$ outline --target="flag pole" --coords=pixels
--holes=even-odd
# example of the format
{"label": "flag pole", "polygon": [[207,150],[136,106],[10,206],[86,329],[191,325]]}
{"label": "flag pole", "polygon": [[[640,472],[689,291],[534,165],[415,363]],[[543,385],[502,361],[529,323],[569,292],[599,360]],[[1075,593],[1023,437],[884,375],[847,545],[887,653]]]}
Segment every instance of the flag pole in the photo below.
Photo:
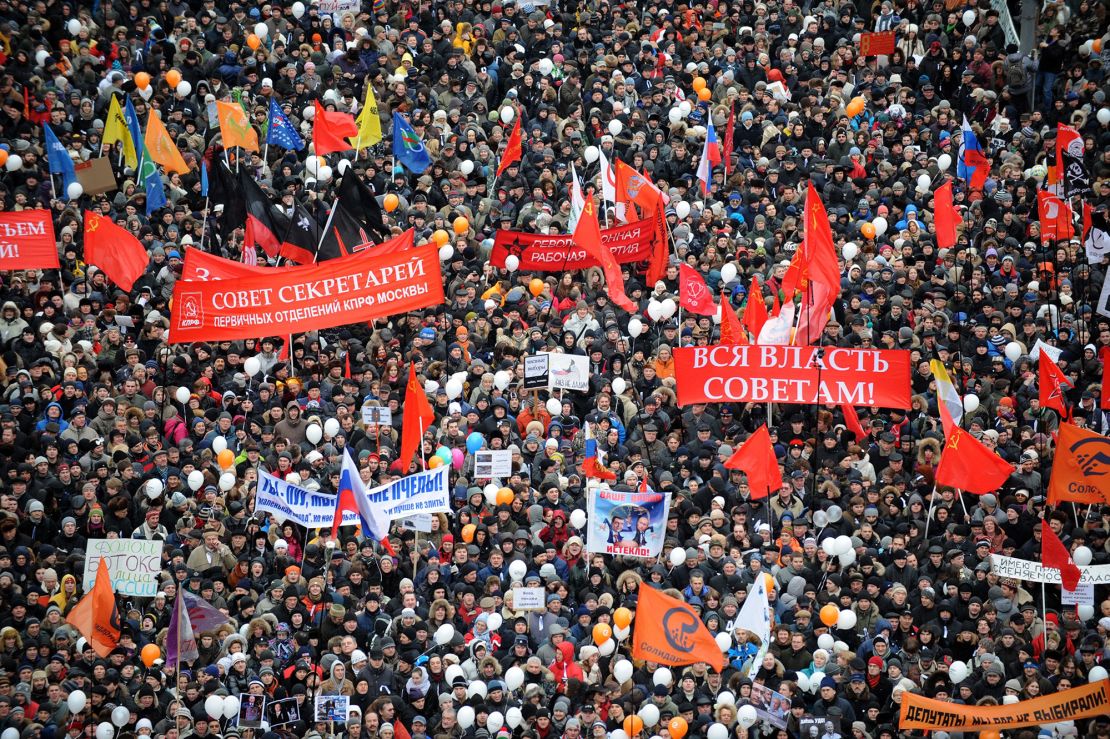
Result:
{"label": "flag pole", "polygon": [[209,216],[209,196],[205,195],[204,215],[202,222],[202,229],[200,237],[200,247],[203,251],[207,227],[207,220]]}

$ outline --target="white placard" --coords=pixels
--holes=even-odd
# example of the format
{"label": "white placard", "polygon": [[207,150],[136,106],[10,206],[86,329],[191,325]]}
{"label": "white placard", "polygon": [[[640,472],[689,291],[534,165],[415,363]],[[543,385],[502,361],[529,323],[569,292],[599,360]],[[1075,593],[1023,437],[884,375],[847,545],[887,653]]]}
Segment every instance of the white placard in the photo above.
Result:
{"label": "white placard", "polygon": [[432,529],[432,518],[431,514],[414,514],[414,515],[401,519],[398,522],[402,528],[422,533],[430,533]]}
{"label": "white placard", "polygon": [[163,542],[128,538],[124,539],[92,539],[87,542],[85,564],[82,586],[85,593],[92,589],[101,559],[105,560],[114,591],[122,595],[138,597],[153,597],[158,591],[158,576],[161,570],[161,557]]}
{"label": "white placard", "polygon": [[1061,588],[1061,601],[1062,605],[1072,605],[1076,606],[1081,605],[1094,605],[1094,585],[1091,583],[1081,583],[1074,591],[1070,591],[1065,588]]}
{"label": "white placard", "polygon": [[549,389],[563,389],[577,391],[587,391],[589,387],[590,373],[588,356],[556,353],[548,353],[550,365],[549,374]]}
{"label": "white placard", "polygon": [[1030,358],[1036,361],[1039,357],[1040,352],[1043,350],[1052,362],[1058,362],[1062,353],[1062,349],[1049,345],[1038,338],[1034,345],[1030,351]]}
{"label": "white placard", "polygon": [[379,406],[365,406],[361,407],[362,419],[364,425],[378,424],[379,425],[392,425],[392,413],[390,408]]}
{"label": "white placard", "polygon": [[543,587],[524,587],[513,589],[514,596],[513,605],[515,610],[544,610],[546,606],[546,593]]}
{"label": "white placard", "polygon": [[508,450],[480,450],[475,453],[475,472],[474,477],[478,479],[507,478],[512,475],[512,452]]}
{"label": "white placard", "polygon": [[[992,554],[991,559],[992,571],[1002,577],[1012,578],[1034,583],[1060,584],[1061,577],[1058,569],[1046,567],[1038,562],[1024,560],[1000,555]],[[1091,585],[1110,584],[1110,565],[1091,565],[1079,568],[1081,572],[1080,586]]]}

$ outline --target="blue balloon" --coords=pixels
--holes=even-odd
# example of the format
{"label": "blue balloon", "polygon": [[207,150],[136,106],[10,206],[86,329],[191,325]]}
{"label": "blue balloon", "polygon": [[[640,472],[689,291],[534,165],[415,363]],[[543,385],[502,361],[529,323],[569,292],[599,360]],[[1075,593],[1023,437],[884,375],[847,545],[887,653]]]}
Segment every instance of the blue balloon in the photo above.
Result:
{"label": "blue balloon", "polygon": [[484,438],[479,432],[473,432],[467,436],[466,445],[468,452],[472,454],[482,448],[485,442]]}

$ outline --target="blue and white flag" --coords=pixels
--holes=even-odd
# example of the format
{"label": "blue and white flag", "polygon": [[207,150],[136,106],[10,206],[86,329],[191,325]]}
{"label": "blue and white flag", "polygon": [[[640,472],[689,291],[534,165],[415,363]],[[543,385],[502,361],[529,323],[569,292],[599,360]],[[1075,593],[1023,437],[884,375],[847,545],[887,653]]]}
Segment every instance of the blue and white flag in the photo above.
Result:
{"label": "blue and white flag", "polygon": [[275,99],[271,98],[267,131],[266,143],[276,145],[286,149],[298,151],[304,149],[305,143],[278,105]]}

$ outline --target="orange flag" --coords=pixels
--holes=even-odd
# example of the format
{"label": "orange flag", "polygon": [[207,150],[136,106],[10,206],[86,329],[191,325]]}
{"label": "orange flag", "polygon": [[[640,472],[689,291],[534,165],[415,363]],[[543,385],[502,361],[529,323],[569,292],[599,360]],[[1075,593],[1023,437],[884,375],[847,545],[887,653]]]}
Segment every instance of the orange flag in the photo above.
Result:
{"label": "orange flag", "polygon": [[751,498],[756,499],[765,498],[782,487],[782,477],[766,423],[757,429],[723,464],[728,469],[737,469],[745,472],[748,480]]}
{"label": "orange flag", "polygon": [[1063,422],[1059,428],[1056,441],[1056,451],[1047,493],[1048,505],[1054,505],[1069,501],[1084,505],[1110,503],[1110,445],[1110,438]]}
{"label": "orange flag", "polygon": [[721,337],[719,343],[729,345],[745,345],[749,343],[743,327],[729,299],[729,292],[727,290],[721,292],[721,310],[722,320],[720,326]]}
{"label": "orange flag", "polygon": [[1056,364],[1049,359],[1042,351],[1038,364],[1038,380],[1039,402],[1042,407],[1056,410],[1062,418],[1069,418],[1068,410],[1065,404],[1064,390],[1073,386],[1071,382],[1063,373]]}
{"label": "orange flag", "polygon": [[646,585],[639,589],[633,637],[632,654],[633,658],[670,666],[679,666],[704,662],[718,672],[723,671],[724,663],[721,649],[696,612],[684,602]]}
{"label": "orange flag", "polygon": [[152,108],[149,115],[147,129],[145,135],[145,143],[152,159],[169,171],[185,175],[190,171],[177,147],[161,119]]}
{"label": "orange flag", "polygon": [[85,261],[100,268],[110,280],[128,292],[132,290],[135,281],[144,274],[149,262],[149,257],[144,247],[131,233],[97,213],[85,211],[84,218],[84,251]]}
{"label": "orange flag", "polygon": [[105,658],[118,644],[120,635],[119,618],[107,565],[105,559],[100,559],[93,587],[73,608],[67,616],[66,621],[77,629],[86,639],[100,657]]}
{"label": "orange flag", "polygon": [[586,201],[572,237],[573,242],[583,249],[601,265],[606,281],[610,298],[615,304],[632,314],[638,311],[637,306],[625,295],[623,275],[620,267],[608,246],[603,243],[594,200],[591,195]]}
{"label": "orange flag", "polygon": [[239,147],[252,151],[259,151],[258,133],[252,127],[245,111],[238,103],[217,101],[217,115],[219,122],[224,149]]}
{"label": "orange flag", "polygon": [[314,101],[315,113],[313,125],[313,141],[315,154],[321,156],[331,153],[346,151],[353,148],[348,139],[357,138],[359,129],[353,115],[340,111],[329,111],[322,106],[319,101]]}
{"label": "orange flag", "polygon": [[518,114],[515,119],[515,124],[508,141],[497,170],[496,176],[500,176],[504,170],[514,162],[520,161],[522,154],[521,119]]}
{"label": "orange flag", "polygon": [[417,378],[414,365],[410,365],[409,377],[406,388],[402,425],[402,440],[399,460],[402,465],[402,474],[407,474],[414,455],[418,451],[424,432],[435,422],[435,415],[423,388]]}
{"label": "orange flag", "polygon": [[757,276],[753,276],[750,290],[748,294],[748,300],[744,311],[743,322],[753,337],[757,337],[768,319],[767,309],[761,287]]}
{"label": "orange flag", "polygon": [[966,431],[955,426],[947,438],[936,473],[936,484],[952,486],[971,493],[982,494],[996,492],[1014,472],[1013,466],[993,453]]}
{"label": "orange flag", "polygon": [[934,193],[934,221],[938,248],[952,248],[957,242],[957,228],[960,222],[960,218],[954,206],[951,180],[937,189]]}

